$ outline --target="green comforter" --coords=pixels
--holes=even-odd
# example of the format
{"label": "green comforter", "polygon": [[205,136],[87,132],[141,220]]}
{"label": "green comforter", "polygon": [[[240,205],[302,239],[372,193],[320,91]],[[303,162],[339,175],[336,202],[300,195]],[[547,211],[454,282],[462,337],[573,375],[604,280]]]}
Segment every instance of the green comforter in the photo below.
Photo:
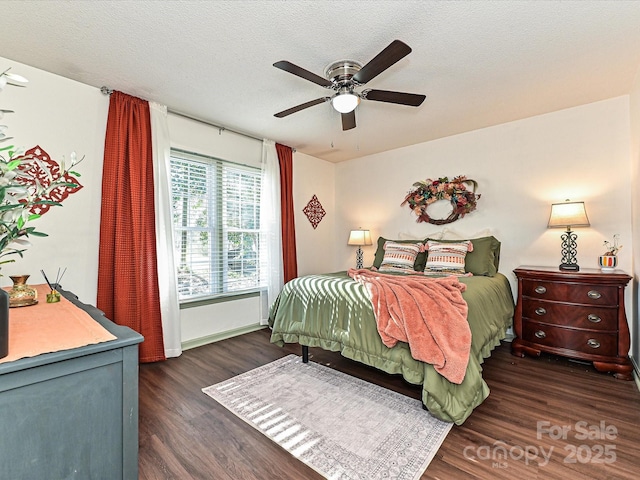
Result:
{"label": "green comforter", "polygon": [[505,335],[514,314],[514,302],[509,283],[504,275],[498,274],[494,277],[475,276],[459,278],[468,287],[462,295],[468,305],[468,319],[472,335],[471,353],[464,380],[460,385],[451,383],[434,370],[433,366],[413,359],[408,344],[400,342],[393,348],[386,347],[379,336],[372,307],[364,286],[354,281],[345,272],[301,277],[287,283],[271,307],[269,323],[272,329],[271,342],[281,346],[289,342],[340,352],[344,356],[392,374],[402,374],[406,381],[423,386],[422,402],[434,415],[443,420],[462,424],[476,406],[482,403],[489,393],[489,388],[482,378],[482,362]]}

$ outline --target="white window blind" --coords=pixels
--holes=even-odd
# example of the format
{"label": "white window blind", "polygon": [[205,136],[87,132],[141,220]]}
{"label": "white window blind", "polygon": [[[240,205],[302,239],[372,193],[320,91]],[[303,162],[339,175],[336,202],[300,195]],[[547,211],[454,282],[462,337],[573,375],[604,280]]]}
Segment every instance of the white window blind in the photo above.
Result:
{"label": "white window blind", "polygon": [[249,167],[209,157],[171,149],[171,172],[173,215],[176,243],[176,260],[178,264],[179,298],[185,300],[244,292],[257,289],[260,285],[259,267],[260,169]]}

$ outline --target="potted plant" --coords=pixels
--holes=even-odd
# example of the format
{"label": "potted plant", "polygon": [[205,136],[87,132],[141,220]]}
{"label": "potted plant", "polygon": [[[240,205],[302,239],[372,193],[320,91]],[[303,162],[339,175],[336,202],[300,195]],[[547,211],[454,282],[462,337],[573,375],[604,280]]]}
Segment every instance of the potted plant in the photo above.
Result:
{"label": "potted plant", "polygon": [[619,245],[619,234],[615,234],[613,237],[613,242],[610,242],[606,239],[603,244],[606,250],[604,254],[599,256],[598,262],[602,272],[613,272],[617,265],[617,255],[618,251],[622,248],[622,245]]}

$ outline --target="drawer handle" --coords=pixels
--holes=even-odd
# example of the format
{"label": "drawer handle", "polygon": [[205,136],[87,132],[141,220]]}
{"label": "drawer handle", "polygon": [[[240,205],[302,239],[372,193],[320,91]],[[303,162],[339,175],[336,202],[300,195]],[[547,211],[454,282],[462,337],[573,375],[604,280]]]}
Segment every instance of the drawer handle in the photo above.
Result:
{"label": "drawer handle", "polygon": [[539,307],[535,309],[535,313],[540,316],[542,316],[546,314],[547,313],[546,309],[542,307]]}
{"label": "drawer handle", "polygon": [[597,340],[593,339],[589,339],[587,342],[587,345],[595,349],[599,348],[602,345]]}
{"label": "drawer handle", "polygon": [[538,338],[540,339],[544,339],[546,337],[546,333],[543,331],[539,330],[537,331],[536,331],[534,335]]}
{"label": "drawer handle", "polygon": [[546,287],[542,286],[538,286],[535,288],[535,292],[539,294],[543,294],[546,293],[547,290]]}
{"label": "drawer handle", "polygon": [[587,320],[593,323],[599,323],[601,322],[601,318],[598,316],[594,314],[589,314],[587,318],[589,319]]}
{"label": "drawer handle", "polygon": [[590,290],[587,294],[587,296],[591,299],[598,299],[602,296],[600,292],[594,290]]}

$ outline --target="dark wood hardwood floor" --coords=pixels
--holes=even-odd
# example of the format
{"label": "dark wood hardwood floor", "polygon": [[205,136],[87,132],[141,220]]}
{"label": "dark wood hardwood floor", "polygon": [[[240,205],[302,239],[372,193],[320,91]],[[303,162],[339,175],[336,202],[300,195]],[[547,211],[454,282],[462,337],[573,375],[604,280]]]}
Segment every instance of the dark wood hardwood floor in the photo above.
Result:
{"label": "dark wood hardwood floor", "polygon": [[[617,381],[610,375],[597,372],[590,366],[547,355],[536,358],[520,358],[510,355],[510,345],[504,342],[485,363],[483,375],[491,390],[489,397],[462,426],[454,426],[421,479],[594,479],[637,480],[640,469],[640,394],[634,382]],[[298,480],[323,478],[203,393],[201,389],[291,353],[300,354],[298,344],[280,348],[269,343],[269,331],[265,329],[183,352],[183,356],[159,363],[140,365],[140,388],[139,479],[144,480],[181,479],[250,480]],[[419,399],[421,389],[406,383],[401,377],[388,375],[344,358],[339,354],[311,348],[311,360]]]}

